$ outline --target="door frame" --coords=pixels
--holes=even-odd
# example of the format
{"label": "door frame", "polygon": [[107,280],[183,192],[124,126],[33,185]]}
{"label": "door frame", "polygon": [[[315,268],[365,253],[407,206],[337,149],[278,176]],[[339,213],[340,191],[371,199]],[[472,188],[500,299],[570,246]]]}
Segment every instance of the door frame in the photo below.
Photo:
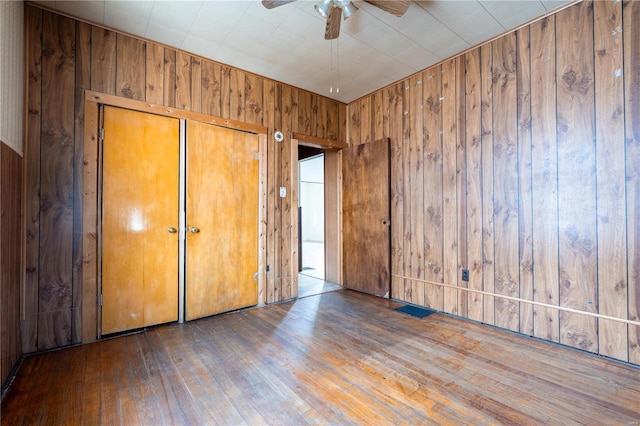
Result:
{"label": "door frame", "polygon": [[100,129],[101,123],[100,106],[105,105],[185,120],[192,120],[259,135],[259,179],[258,274],[258,307],[265,304],[266,270],[266,237],[267,163],[266,158],[268,129],[263,126],[182,110],[136,100],[86,90],[84,98],[84,160],[83,181],[78,183],[79,189],[83,194],[82,221],[82,299],[82,342],[86,343],[99,340],[101,335],[100,319],[101,313],[99,297],[101,285],[100,275],[101,189],[101,167],[99,163],[102,141]]}
{"label": "door frame", "polygon": [[[292,215],[291,221],[293,228],[292,233],[296,239],[295,244],[296,248],[298,244],[298,195],[299,180],[297,167],[299,158],[298,151],[299,145],[323,149],[325,156],[324,160],[325,230],[325,280],[342,285],[342,160],[341,149],[346,148],[348,144],[337,141],[328,140],[298,133],[293,133],[291,143],[291,163],[297,166],[292,168],[291,184],[293,196],[292,204],[297,207],[291,209]],[[298,255],[292,259],[292,276],[294,276],[294,298],[298,297]]]}

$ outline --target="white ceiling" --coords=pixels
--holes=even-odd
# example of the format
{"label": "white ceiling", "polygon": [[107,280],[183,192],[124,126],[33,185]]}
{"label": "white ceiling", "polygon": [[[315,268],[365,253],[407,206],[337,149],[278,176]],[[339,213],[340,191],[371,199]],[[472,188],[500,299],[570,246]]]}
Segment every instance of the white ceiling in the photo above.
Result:
{"label": "white ceiling", "polygon": [[[315,1],[301,0],[268,11],[259,0],[157,1],[116,1],[110,0],[58,1],[35,1],[81,19],[158,42],[279,81],[345,102],[349,102],[414,73],[569,2],[565,0],[442,0],[412,1],[407,14],[398,18],[360,0],[352,0],[361,9],[342,23],[339,39],[332,42],[324,39],[325,21],[314,10]],[[338,80],[338,61],[339,65],[339,94],[335,90]]]}

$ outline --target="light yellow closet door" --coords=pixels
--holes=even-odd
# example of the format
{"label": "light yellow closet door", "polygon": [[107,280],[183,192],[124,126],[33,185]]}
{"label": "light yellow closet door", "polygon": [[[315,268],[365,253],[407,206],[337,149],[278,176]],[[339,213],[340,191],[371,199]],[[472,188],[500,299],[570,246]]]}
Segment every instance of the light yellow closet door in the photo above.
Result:
{"label": "light yellow closet door", "polygon": [[254,275],[258,269],[258,221],[259,185],[258,136],[202,123],[190,121],[187,128],[187,250],[186,259],[186,318],[190,320],[255,305],[258,301],[257,284]]}
{"label": "light yellow closet door", "polygon": [[104,112],[105,139],[103,145],[102,282],[102,335],[178,320],[178,233],[172,232],[178,228],[179,166],[179,120],[106,106]]}

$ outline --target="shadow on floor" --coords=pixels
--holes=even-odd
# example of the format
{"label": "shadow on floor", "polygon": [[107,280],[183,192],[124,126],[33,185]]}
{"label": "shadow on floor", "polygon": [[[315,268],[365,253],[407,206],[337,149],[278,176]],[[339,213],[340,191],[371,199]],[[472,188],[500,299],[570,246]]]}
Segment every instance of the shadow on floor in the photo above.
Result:
{"label": "shadow on floor", "polygon": [[322,280],[305,274],[304,272],[299,274],[298,295],[299,298],[321,294],[342,289],[340,285]]}

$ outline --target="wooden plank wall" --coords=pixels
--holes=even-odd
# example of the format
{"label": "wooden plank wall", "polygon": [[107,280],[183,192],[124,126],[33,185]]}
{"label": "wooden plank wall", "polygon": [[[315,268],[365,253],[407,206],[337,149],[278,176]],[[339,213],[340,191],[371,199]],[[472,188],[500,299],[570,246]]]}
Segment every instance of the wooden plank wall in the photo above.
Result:
{"label": "wooden plank wall", "polygon": [[[27,101],[28,105],[27,136],[25,145],[26,219],[25,311],[23,349],[28,352],[81,342],[82,270],[81,230],[82,226],[84,90],[90,90],[268,127],[267,168],[267,262],[269,269],[264,303],[271,303],[293,298],[297,285],[297,271],[292,271],[292,256],[297,256],[291,220],[292,199],[278,197],[277,187],[288,186],[287,194],[291,194],[291,131],[332,140],[344,140],[346,105],[339,102],[182,52],[84,23],[26,4],[25,9],[27,35],[26,42],[28,76]],[[284,143],[275,143],[272,136],[275,130],[282,130],[286,137]]]}
{"label": "wooden plank wall", "polygon": [[[349,104],[348,131],[352,145],[390,136],[392,144],[392,297],[632,363],[640,364],[640,115],[640,1],[584,1]],[[470,269],[471,281],[461,280],[461,268]],[[601,316],[626,320],[616,321]]]}
{"label": "wooden plank wall", "polygon": [[20,308],[21,250],[22,242],[21,231],[22,189],[22,157],[6,144],[0,141],[0,325],[1,333],[0,356],[0,381],[3,391],[8,383],[5,383],[16,363],[22,354],[22,350],[20,342]]}

